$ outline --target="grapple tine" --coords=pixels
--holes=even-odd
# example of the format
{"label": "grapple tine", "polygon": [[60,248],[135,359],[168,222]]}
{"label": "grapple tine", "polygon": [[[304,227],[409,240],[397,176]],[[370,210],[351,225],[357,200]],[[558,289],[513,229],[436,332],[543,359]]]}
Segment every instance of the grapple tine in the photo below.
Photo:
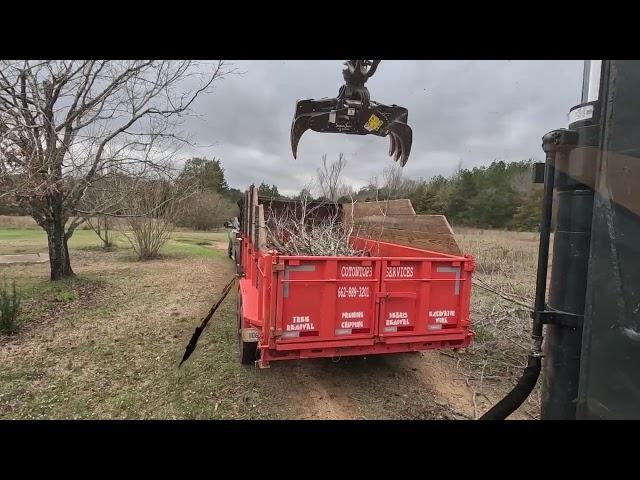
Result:
{"label": "grapple tine", "polygon": [[403,167],[406,163],[410,154],[412,143],[412,130],[406,123],[398,122],[393,122],[389,127],[389,131],[390,135],[395,135],[396,141],[400,146],[401,154],[396,156],[395,160],[400,159],[400,165]]}
{"label": "grapple tine", "polygon": [[305,131],[309,129],[310,119],[307,115],[295,118],[292,124],[290,136],[291,142],[292,152],[295,160],[297,158],[297,149],[300,139]]}
{"label": "grapple tine", "polygon": [[404,146],[401,138],[398,137],[394,132],[390,132],[390,135],[394,137],[396,146],[396,149],[394,159],[397,162],[402,155],[403,157]]}
{"label": "grapple tine", "polygon": [[395,141],[394,135],[391,133],[389,134],[390,144],[388,156],[394,157],[393,156],[396,150]]}

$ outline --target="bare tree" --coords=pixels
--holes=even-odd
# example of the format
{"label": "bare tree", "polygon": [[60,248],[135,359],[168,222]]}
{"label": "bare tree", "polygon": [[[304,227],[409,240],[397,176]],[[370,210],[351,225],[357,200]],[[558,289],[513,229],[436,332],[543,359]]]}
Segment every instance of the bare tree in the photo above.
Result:
{"label": "bare tree", "polygon": [[322,155],[322,167],[317,170],[318,185],[322,196],[331,201],[336,201],[339,197],[339,191],[342,184],[341,179],[341,174],[347,163],[346,159],[342,153],[340,153],[337,160],[328,164],[326,154]]}
{"label": "bare tree", "polygon": [[190,113],[190,107],[199,94],[210,91],[215,80],[230,73],[223,61],[213,62],[136,60],[132,61],[89,61],[0,61],[0,196],[22,206],[47,233],[49,250],[51,279],[56,280],[73,275],[67,244],[74,231],[87,215],[109,212],[81,211],[79,205],[86,191],[105,173],[125,172],[143,175],[162,168],[157,158],[170,158],[185,141],[178,129],[182,118]]}
{"label": "bare tree", "polygon": [[383,175],[384,187],[387,193],[390,198],[398,194],[401,188],[402,184],[403,176],[403,169],[396,164],[389,166],[384,168]]}
{"label": "bare tree", "polygon": [[140,260],[146,260],[158,257],[161,248],[167,241],[178,219],[184,211],[185,198],[175,190],[182,189],[179,184],[161,178],[138,181],[131,190],[131,194],[127,198],[124,208],[124,217],[127,221],[121,224],[120,232],[129,241]]}
{"label": "bare tree", "polygon": [[386,200],[402,198],[406,198],[416,191],[419,187],[422,181],[403,177],[403,168],[395,164],[384,168],[382,175],[382,187],[378,182],[378,177],[372,177],[369,182],[369,189],[375,191],[378,200]]}
{"label": "bare tree", "polygon": [[102,249],[105,250],[111,249],[115,245],[112,237],[112,233],[115,225],[113,223],[114,219],[107,215],[99,214],[94,217],[86,217],[86,223],[89,227],[98,237],[102,243]]}
{"label": "bare tree", "polygon": [[351,185],[342,183],[338,188],[337,193],[337,198],[338,200],[346,198],[352,200],[356,193]]}
{"label": "bare tree", "polygon": [[117,219],[110,215],[102,212],[114,212],[117,216],[117,212],[123,207],[123,202],[126,196],[132,192],[127,186],[126,178],[121,175],[117,175],[110,177],[105,175],[100,177],[87,188],[83,197],[79,203],[79,208],[84,211],[97,212],[93,215],[83,215],[86,224],[98,237],[102,243],[102,248],[106,250],[114,245],[112,234],[116,227],[115,223]]}
{"label": "bare tree", "polygon": [[178,225],[205,231],[213,228],[222,226],[227,219],[235,215],[237,211],[237,206],[217,192],[206,191],[202,191],[195,194],[185,202],[184,212],[179,219]]}

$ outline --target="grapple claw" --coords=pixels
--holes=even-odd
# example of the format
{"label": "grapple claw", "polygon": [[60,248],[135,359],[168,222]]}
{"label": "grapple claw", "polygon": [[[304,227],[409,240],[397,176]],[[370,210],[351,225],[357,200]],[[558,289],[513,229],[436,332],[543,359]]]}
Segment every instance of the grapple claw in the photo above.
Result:
{"label": "grapple claw", "polygon": [[389,154],[404,167],[410,154],[412,139],[412,130],[407,124],[408,112],[406,108],[396,105],[384,105],[370,100],[369,93],[364,83],[375,72],[379,61],[353,60],[347,62],[347,68],[342,72],[346,82],[340,89],[338,96],[334,98],[299,100],[296,105],[296,110],[291,130],[291,145],[294,158],[297,158],[297,148],[301,137],[306,130],[310,129],[317,132],[385,136],[390,136]]}

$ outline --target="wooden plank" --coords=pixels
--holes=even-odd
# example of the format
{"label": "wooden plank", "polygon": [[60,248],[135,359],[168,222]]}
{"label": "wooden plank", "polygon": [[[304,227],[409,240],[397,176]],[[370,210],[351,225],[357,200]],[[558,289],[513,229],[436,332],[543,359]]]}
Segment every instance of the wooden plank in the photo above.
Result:
{"label": "wooden plank", "polygon": [[243,216],[243,233],[244,235],[248,235],[249,231],[249,221],[250,217],[249,212],[249,190],[247,190],[244,195]]}
{"label": "wooden plank", "polygon": [[443,215],[398,215],[388,216],[376,215],[372,216],[357,217],[354,220],[355,225],[368,224],[380,225],[385,227],[418,231],[422,231],[430,233],[448,234],[452,235],[453,232],[446,219]]}
{"label": "wooden plank", "polygon": [[246,206],[247,218],[246,229],[245,231],[248,238],[251,239],[251,231],[252,219],[253,215],[251,205],[251,197],[252,193],[251,192],[252,186],[250,186],[246,193]]}
{"label": "wooden plank", "polygon": [[462,253],[452,234],[434,233],[402,229],[391,228],[370,224],[362,224],[354,229],[353,234],[359,236],[376,240],[439,252],[457,255],[461,255]]}
{"label": "wooden plank", "polygon": [[252,204],[253,206],[257,206],[259,204],[258,197],[258,188],[254,186],[252,191],[253,193],[252,200]]}
{"label": "wooden plank", "polygon": [[247,194],[247,203],[248,219],[247,232],[247,236],[250,242],[254,241],[252,233],[253,229],[253,220],[254,214],[252,206],[252,197],[253,185],[250,185]]}
{"label": "wooden plank", "polygon": [[264,205],[259,205],[254,207],[255,211],[255,215],[257,220],[257,243],[256,243],[258,250],[262,251],[266,251],[267,247],[267,238],[266,225],[264,217]]}
{"label": "wooden plank", "polygon": [[397,199],[395,200],[391,200],[367,202],[363,202],[347,203],[343,204],[344,218],[357,217],[376,215],[416,215],[409,199]]}
{"label": "wooden plank", "polygon": [[252,237],[251,235],[253,245],[257,247],[258,237],[258,222],[256,212],[256,208],[254,208],[258,206],[258,189],[254,186],[252,186],[251,204],[252,218]]}

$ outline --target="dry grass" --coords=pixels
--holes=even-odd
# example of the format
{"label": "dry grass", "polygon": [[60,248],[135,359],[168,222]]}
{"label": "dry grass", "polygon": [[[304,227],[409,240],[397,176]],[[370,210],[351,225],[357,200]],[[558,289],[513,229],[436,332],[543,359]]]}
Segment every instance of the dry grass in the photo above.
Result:
{"label": "dry grass", "polygon": [[[242,368],[236,360],[234,327],[235,321],[235,303],[232,298],[225,300],[224,308],[202,337],[192,359],[179,370],[177,366],[188,339],[220,288],[233,273],[233,265],[222,254],[214,258],[190,255],[187,249],[184,255],[150,262],[133,262],[129,252],[74,251],[74,265],[79,278],[53,284],[46,281],[47,265],[12,267],[11,273],[28,297],[25,303],[25,328],[16,336],[0,338],[0,418],[272,418],[278,415],[271,408],[283,395],[271,390],[267,377],[254,370]],[[272,403],[261,402],[262,397],[273,399]]]}
{"label": "dry grass", "polygon": [[[0,228],[40,228],[32,217],[27,216],[0,215]],[[83,230],[87,230],[91,228],[89,226],[83,223],[82,225],[77,228]],[[71,222],[74,219],[70,219]]]}
{"label": "dry grass", "polygon": [[26,216],[18,216],[0,215],[0,228],[39,228],[35,221],[32,217]]}
{"label": "dry grass", "polygon": [[[491,385],[496,391],[505,393],[515,384],[526,365],[530,347],[531,319],[529,315],[534,299],[538,244],[538,233],[482,230],[466,228],[457,228],[456,238],[464,252],[474,255],[476,259],[475,285],[473,289],[471,314],[473,328],[476,333],[475,343],[467,352],[458,356],[458,365],[467,375],[470,388],[474,390],[482,403],[479,409],[481,414],[500,398],[488,398],[486,386]],[[539,382],[534,392],[518,412],[529,417],[538,418],[540,398]],[[497,291],[515,301],[510,301],[486,290],[483,286]]]}

